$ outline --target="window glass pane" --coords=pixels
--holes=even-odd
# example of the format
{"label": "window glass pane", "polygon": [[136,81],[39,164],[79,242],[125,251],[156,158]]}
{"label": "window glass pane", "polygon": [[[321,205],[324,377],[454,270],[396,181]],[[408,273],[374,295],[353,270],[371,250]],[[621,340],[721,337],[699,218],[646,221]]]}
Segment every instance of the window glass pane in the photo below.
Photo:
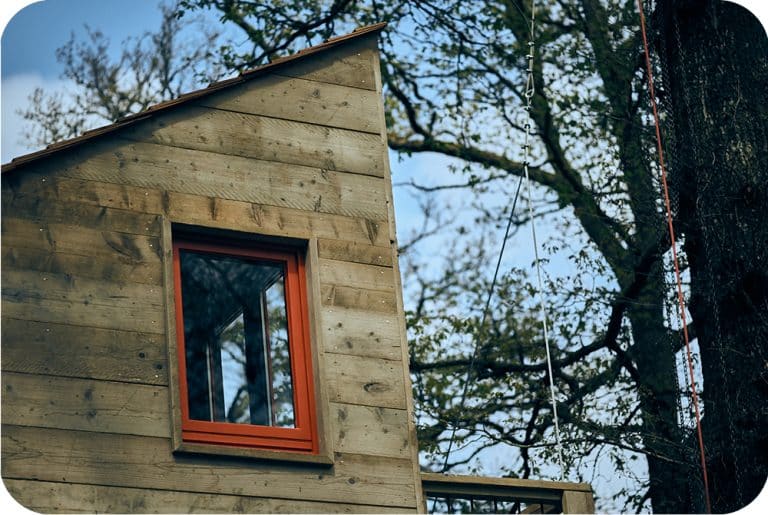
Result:
{"label": "window glass pane", "polygon": [[285,265],[279,262],[213,254],[180,249],[181,283],[185,339],[187,382],[190,418],[196,420],[288,427],[294,427],[293,396],[284,287]]}
{"label": "window glass pane", "polygon": [[265,296],[267,306],[270,349],[270,358],[272,365],[272,380],[274,396],[273,408],[276,425],[294,427],[293,392],[288,342],[287,320],[285,316],[285,306],[284,283],[282,279],[268,288]]}

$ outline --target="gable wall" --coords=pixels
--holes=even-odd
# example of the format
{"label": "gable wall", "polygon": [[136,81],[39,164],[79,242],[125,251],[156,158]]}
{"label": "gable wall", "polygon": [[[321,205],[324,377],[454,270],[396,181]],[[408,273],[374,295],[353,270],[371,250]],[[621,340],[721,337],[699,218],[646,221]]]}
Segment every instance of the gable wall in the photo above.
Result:
{"label": "gable wall", "polygon": [[[28,165],[2,179],[2,415],[2,475],[7,488],[24,505],[39,511],[204,511],[375,512],[415,510],[421,503],[401,298],[375,36],[367,36],[273,70],[271,74],[178,107],[117,132]],[[309,240],[315,285],[310,307],[316,323],[319,383],[334,465],[328,466],[172,454],[165,289],[162,270],[170,255],[166,230],[172,222]]]}

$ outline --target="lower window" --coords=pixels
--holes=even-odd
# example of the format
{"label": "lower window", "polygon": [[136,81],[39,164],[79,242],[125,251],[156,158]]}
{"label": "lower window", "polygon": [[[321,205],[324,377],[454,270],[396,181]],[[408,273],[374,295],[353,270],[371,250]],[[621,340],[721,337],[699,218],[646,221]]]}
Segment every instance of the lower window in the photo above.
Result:
{"label": "lower window", "polygon": [[175,240],[173,245],[176,318],[183,441],[316,453],[318,445],[310,353],[304,262],[303,254],[295,250],[269,246],[248,247],[190,240]]}

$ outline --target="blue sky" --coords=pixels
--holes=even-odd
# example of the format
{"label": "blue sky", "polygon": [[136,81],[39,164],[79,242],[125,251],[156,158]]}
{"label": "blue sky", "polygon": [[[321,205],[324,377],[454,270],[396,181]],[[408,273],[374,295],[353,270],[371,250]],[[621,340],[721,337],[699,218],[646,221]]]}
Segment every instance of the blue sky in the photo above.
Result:
{"label": "blue sky", "polygon": [[[28,106],[27,96],[38,86],[48,91],[64,91],[70,85],[60,77],[63,67],[56,62],[55,51],[68,40],[73,32],[77,38],[85,35],[84,25],[100,30],[111,40],[113,52],[119,52],[121,42],[129,37],[141,35],[144,31],[157,29],[162,16],[158,7],[160,0],[49,0],[33,3],[23,0],[1,0],[0,23],[6,23],[0,47],[2,75],[2,93],[0,100],[2,107],[2,137],[0,141],[0,162],[7,163],[13,158],[38,149],[22,142],[20,134],[25,121],[15,112]],[[417,156],[402,159],[392,155],[391,164],[394,181],[406,181],[413,177],[421,183],[433,183],[445,180],[446,159],[436,156]],[[404,241],[420,219],[418,205],[403,187],[395,189],[399,238]],[[459,193],[445,192],[440,199],[461,205]]]}
{"label": "blue sky", "polygon": [[[84,25],[100,30],[111,39],[113,51],[118,52],[122,41],[131,36],[140,36],[144,31],[157,29],[160,22],[159,0],[49,0],[33,3],[21,0],[16,0],[9,3],[30,4],[16,13],[4,29],[0,51],[2,55],[2,122],[1,161],[5,163],[18,155],[27,153],[35,149],[18,142],[22,119],[14,112],[26,105],[29,93],[36,87],[42,87],[48,90],[62,90],[68,85],[59,78],[63,67],[56,62],[55,50],[66,42],[73,32],[77,38],[85,34]],[[2,21],[7,19],[11,10],[4,0]]]}
{"label": "blue sky", "polygon": [[82,34],[84,24],[101,29],[116,43],[142,29],[152,25],[152,20],[160,20],[156,2],[143,0],[127,2],[123,0],[48,0],[29,5],[17,13],[5,29],[2,38],[2,77],[20,74],[37,74],[45,78],[57,78],[61,69],[55,59],[54,50],[68,39],[71,32]]}

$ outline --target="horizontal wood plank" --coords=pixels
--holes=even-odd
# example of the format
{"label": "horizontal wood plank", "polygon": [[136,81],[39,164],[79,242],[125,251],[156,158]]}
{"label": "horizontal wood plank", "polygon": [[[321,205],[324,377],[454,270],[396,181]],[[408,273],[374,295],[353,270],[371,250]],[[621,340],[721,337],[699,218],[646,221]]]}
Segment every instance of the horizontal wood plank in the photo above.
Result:
{"label": "horizontal wood plank", "polygon": [[[385,149],[381,135],[321,126],[292,121],[208,108],[189,106],[151,118],[122,131],[121,136],[137,141],[145,141],[165,146],[213,152],[230,157],[241,157],[317,168],[332,171],[347,172],[383,178]],[[126,160],[134,157],[126,154]]]}
{"label": "horizontal wood plank", "polygon": [[131,234],[119,232],[94,230],[77,226],[74,220],[68,224],[62,224],[25,220],[3,215],[2,222],[2,242],[4,247],[32,249],[63,253],[121,262],[133,265],[146,264],[159,267],[160,259],[160,243],[158,237]]}
{"label": "horizontal wood plank", "polygon": [[375,36],[347,43],[342,46],[313,55],[311,59],[299,59],[279,67],[275,72],[283,75],[304,78],[328,83],[344,85],[372,90],[376,89],[374,70],[376,42]]}
{"label": "horizontal wood plank", "polygon": [[[152,214],[164,214],[164,190],[152,188],[142,188],[125,184],[104,182],[68,177],[59,174],[59,168],[45,166],[41,164],[19,175],[12,194],[15,197],[36,199],[34,198],[44,197],[62,202],[71,202],[75,201],[86,204],[132,211],[137,213]],[[101,147],[114,149],[125,143],[121,140],[115,140],[111,147],[107,146]],[[67,162],[73,162],[71,158]]]}
{"label": "horizontal wood plank", "polygon": [[[9,397],[4,401],[3,421],[8,424],[148,436],[170,437],[170,413],[167,387],[118,382],[8,372],[3,374],[3,394]],[[335,402],[331,404],[331,431],[336,441],[335,449],[342,452],[404,458],[409,457],[405,447],[407,431],[403,410]],[[364,371],[354,373],[347,371],[343,376],[338,370],[341,363],[360,364],[356,360],[339,356],[332,359],[328,369],[328,385],[331,397],[338,400],[396,405],[396,396],[403,400],[402,383],[394,373],[390,379],[382,373],[373,375],[367,382],[363,377]],[[384,364],[389,374],[398,367]]]}
{"label": "horizontal wood plank", "polygon": [[405,409],[405,389],[403,383],[403,362],[350,355],[328,353],[325,358],[326,368],[326,383],[331,401],[372,406]]}
{"label": "horizontal wood plank", "polygon": [[428,482],[430,488],[440,486],[446,490],[455,487],[477,488],[477,494],[485,488],[487,494],[492,487],[498,491],[520,489],[541,490],[558,494],[563,491],[592,492],[589,483],[578,483],[515,478],[441,474],[421,472],[422,481]]}
{"label": "horizontal wood plank", "polygon": [[191,224],[257,233],[260,234],[308,239],[314,237],[330,237],[347,238],[358,241],[380,243],[388,238],[385,223],[362,218],[355,218],[267,206],[243,202],[222,200],[186,194],[170,193],[168,197],[168,215],[173,221]]}
{"label": "horizontal wood plank", "polygon": [[228,460],[214,461],[210,457],[172,456],[170,439],[5,425],[2,432],[2,474],[4,478],[99,484],[103,485],[233,495],[264,496],[287,499],[330,502],[341,500],[350,503],[415,508],[415,481],[409,460],[339,455],[332,471],[321,469],[317,471],[301,466],[275,465]]}
{"label": "horizontal wood plank", "polygon": [[158,263],[135,262],[69,253],[31,248],[14,248],[4,245],[2,249],[2,260],[3,270],[10,268],[68,275],[84,278],[109,280],[119,282],[130,281],[137,284],[146,284],[160,286],[162,279],[162,271]]}
{"label": "horizontal wood plank", "polygon": [[121,331],[20,320],[4,317],[0,328],[2,332],[2,371],[87,378],[164,385],[168,385],[167,354],[163,335]]}
{"label": "horizontal wood plank", "polygon": [[33,199],[29,195],[5,199],[2,206],[3,212],[17,218],[42,221],[60,224],[71,224],[75,221],[79,227],[112,231],[150,236],[158,236],[160,232],[160,217],[156,215],[150,215],[130,211],[97,206],[77,201],[63,200],[49,196],[40,196]]}
{"label": "horizontal wood plank", "polygon": [[348,241],[324,239],[320,239],[318,242],[319,257],[323,258],[354,262],[382,266],[392,266],[392,251],[390,247],[377,246]]}
{"label": "horizontal wood plank", "polygon": [[160,309],[164,302],[163,292],[161,287],[130,282],[119,282],[78,277],[71,275],[50,273],[3,267],[2,298],[18,301],[34,299],[50,299],[69,302],[87,307],[96,305],[123,308],[145,307],[149,309]]}
{"label": "horizontal wood plank", "polygon": [[87,159],[62,159],[62,176],[199,195],[217,199],[237,200],[314,212],[320,212],[380,220],[387,220],[385,186],[383,179],[333,171],[309,166],[243,158],[214,152],[218,147],[207,149],[182,148],[148,142],[121,140],[111,140],[92,146]]}
{"label": "horizontal wood plank", "polygon": [[396,300],[395,293],[391,291],[370,290],[334,285],[325,285],[321,287],[322,303],[325,306],[332,306],[395,314],[396,312]]}
{"label": "horizontal wood plank", "polygon": [[40,513],[332,513],[402,513],[403,509],[383,506],[357,505],[344,502],[316,502],[297,499],[274,499],[237,495],[202,494],[189,492],[70,483],[5,479],[4,484],[13,498],[23,506]]}
{"label": "horizontal wood plank", "polygon": [[163,296],[161,288],[149,285],[85,279],[62,275],[4,268],[3,273],[2,298],[3,316],[19,319],[130,331],[153,333],[164,333],[165,329],[162,317]]}
{"label": "horizontal wood plank", "polygon": [[68,429],[163,437],[170,437],[170,427],[167,421],[169,405],[167,387],[30,374],[22,374],[5,371],[2,375],[3,408],[2,413],[3,424]]}
{"label": "horizontal wood plank", "polygon": [[394,291],[395,287],[393,269],[389,267],[384,267],[320,258],[319,262],[321,283],[375,290]]}
{"label": "horizontal wood plank", "polygon": [[246,113],[378,134],[380,131],[377,105],[381,101],[375,91],[296,78],[273,75],[269,75],[250,81],[245,84],[204,98],[197,102],[198,105]]}
{"label": "horizontal wood plank", "polygon": [[16,319],[119,330],[163,334],[165,330],[161,311],[150,306],[123,306],[92,304],[88,305],[78,302],[29,297],[22,299],[4,296],[2,302],[2,312],[4,316]]}
{"label": "horizontal wood plank", "polygon": [[[382,221],[294,209],[163,190],[125,184],[116,184],[94,180],[65,177],[52,177],[42,183],[43,177],[24,182],[24,195],[36,195],[37,189],[42,189],[44,194],[63,202],[75,200],[92,205],[131,210],[151,214],[167,214],[179,222],[204,225],[271,235],[276,235],[307,239],[314,237],[342,241],[347,240],[379,250],[390,242],[386,223]],[[26,219],[19,229],[25,234],[37,226]],[[19,240],[18,235],[12,235],[14,242]],[[80,232],[86,230],[78,227],[73,229]]]}
{"label": "horizontal wood plank", "polygon": [[338,422],[338,429],[334,432],[336,440],[334,448],[342,452],[408,459],[412,457],[408,433],[408,419],[406,410],[347,404],[331,403],[331,413]]}
{"label": "horizontal wood plank", "polygon": [[332,353],[340,353],[397,360],[402,360],[401,336],[397,318],[394,314],[390,314],[332,307],[323,307],[320,314],[320,321],[323,333],[323,344],[325,352]]}

